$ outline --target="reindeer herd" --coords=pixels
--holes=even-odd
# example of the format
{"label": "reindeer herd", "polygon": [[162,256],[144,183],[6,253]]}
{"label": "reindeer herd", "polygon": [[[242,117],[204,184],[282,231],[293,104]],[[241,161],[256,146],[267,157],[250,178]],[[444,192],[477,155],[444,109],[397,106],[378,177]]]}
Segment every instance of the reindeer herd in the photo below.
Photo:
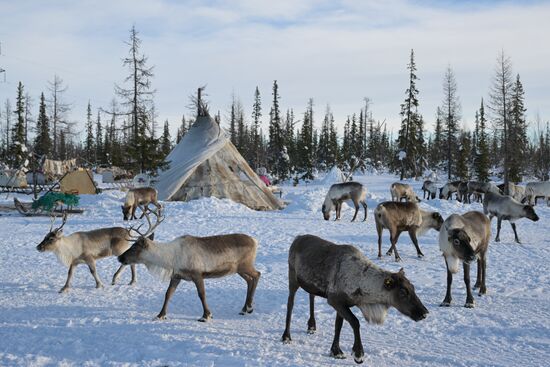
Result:
{"label": "reindeer herd", "polygon": [[[111,280],[114,285],[126,265],[130,265],[132,275],[130,285],[136,284],[136,264],[144,264],[150,272],[170,281],[161,310],[156,318],[165,319],[169,301],[182,279],[195,284],[203,309],[203,314],[197,321],[206,322],[212,318],[212,313],[207,303],[204,280],[238,273],[247,283],[246,300],[239,314],[244,315],[253,313],[254,295],[261,273],[254,268],[258,241],[245,234],[226,234],[208,237],[182,236],[165,243],[154,241],[154,232],[164,219],[155,188],[129,190],[121,210],[124,220],[136,219],[136,209],[140,208],[148,226],[146,230],[140,230],[145,223],[138,226],[103,228],[78,232],[65,236],[62,231],[68,216],[64,214],[60,227],[54,228],[54,216],[48,233],[37,247],[39,252],[52,251],[68,269],[67,279],[60,292],[68,292],[75,267],[79,264],[86,264],[95,280],[96,288],[104,287],[96,271],[96,260],[115,255],[121,264]],[[502,219],[510,221],[517,242],[516,221],[524,217],[534,221],[539,219],[532,206],[541,195],[550,203],[550,183],[528,184],[525,188],[511,184],[508,189],[510,195],[502,195],[502,189],[490,183],[451,181],[439,188],[434,182],[425,181],[422,187],[424,199],[434,199],[439,191],[439,199],[452,199],[453,193],[461,202],[483,201],[483,212],[471,211],[461,215],[452,213],[446,220],[437,212],[421,209],[418,204],[420,200],[410,185],[397,182],[389,187],[392,200],[378,204],[373,213],[378,240],[378,257],[382,258],[382,231],[388,229],[390,236],[390,246],[386,255],[394,254],[396,262],[400,260],[396,245],[401,232],[407,231],[419,257],[423,256],[417,238],[431,229],[439,231],[439,246],[444,258],[447,270],[447,290],[441,306],[450,306],[452,278],[462,262],[467,295],[465,307],[472,308],[475,304],[470,285],[470,264],[477,259],[477,276],[474,289],[479,288],[479,296],[486,293],[486,257],[491,234],[490,221],[495,215],[498,219],[496,241],[498,243]],[[288,278],[289,292],[285,328],[282,339],[285,344],[291,341],[290,327],[295,294],[300,287],[309,293],[310,315],[308,322],[308,333],[315,333],[314,300],[315,296],[324,298],[336,312],[334,337],[330,352],[334,358],[344,358],[339,342],[343,319],[349,323],[354,333],[353,355],[355,362],[361,363],[364,357],[359,321],[350,309],[356,305],[368,323],[383,324],[389,307],[393,307],[416,322],[422,320],[430,313],[415,293],[415,288],[406,277],[403,269],[395,273],[383,270],[366,257],[359,249],[351,245],[338,245],[312,235],[303,235],[295,238],[289,249],[288,262]],[[366,187],[356,181],[331,186],[321,207],[324,220],[330,220],[332,210],[336,212],[335,220],[339,220],[343,201],[352,200],[355,209],[354,222],[361,206],[364,210],[364,222],[367,217]]]}

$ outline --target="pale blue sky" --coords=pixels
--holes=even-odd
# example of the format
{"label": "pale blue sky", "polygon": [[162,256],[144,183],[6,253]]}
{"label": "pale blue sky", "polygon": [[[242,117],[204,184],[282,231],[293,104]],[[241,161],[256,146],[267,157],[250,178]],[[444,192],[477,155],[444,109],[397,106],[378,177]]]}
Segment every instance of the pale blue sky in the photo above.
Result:
{"label": "pale blue sky", "polygon": [[525,87],[529,119],[534,120],[538,113],[543,121],[550,120],[550,48],[547,43],[550,32],[550,3],[545,1],[449,1],[403,0],[373,1],[286,0],[272,1],[243,0],[233,1],[123,1],[0,1],[0,38],[3,54],[0,58],[0,66],[7,70],[7,83],[0,83],[0,103],[9,97],[13,102],[17,83],[20,79],[36,101],[55,73],[61,76],[69,87],[65,99],[73,104],[72,120],[83,121],[88,99],[94,108],[108,105],[113,96],[113,83],[121,83],[126,74],[120,62],[128,50],[124,44],[131,26],[135,23],[143,41],[143,50],[155,68],[156,103],[160,122],[168,117],[174,129],[184,112],[188,114],[188,96],[206,83],[212,110],[226,114],[233,92],[238,96],[249,114],[255,86],[259,86],[262,95],[265,121],[269,112],[272,80],[279,80],[282,109],[293,108],[300,117],[310,97],[315,100],[316,122],[319,126],[326,104],[330,104],[339,123],[362,107],[364,97],[371,98],[374,118],[387,121],[394,130],[398,126],[399,110],[407,83],[406,66],[411,48],[415,49],[419,78],[420,110],[431,129],[436,108],[442,101],[442,77],[449,63],[456,73],[464,123],[470,124],[482,97],[487,97],[497,55],[502,48],[511,57],[515,73],[520,73]]}

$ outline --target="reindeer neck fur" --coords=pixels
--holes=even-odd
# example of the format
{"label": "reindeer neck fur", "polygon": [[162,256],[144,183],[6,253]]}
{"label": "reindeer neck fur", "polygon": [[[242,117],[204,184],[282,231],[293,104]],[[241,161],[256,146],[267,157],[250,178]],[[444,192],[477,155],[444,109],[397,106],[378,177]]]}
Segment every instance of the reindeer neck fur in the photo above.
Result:
{"label": "reindeer neck fur", "polygon": [[390,299],[391,293],[384,289],[384,279],[385,279],[392,274],[375,266],[370,266],[367,270],[365,276],[365,280],[360,287],[363,291],[368,293],[368,301],[366,301],[364,297],[361,302],[357,304],[367,322],[375,324],[383,324],[387,315],[387,312],[391,304]]}
{"label": "reindeer neck fur", "polygon": [[125,206],[130,206],[134,204],[135,202],[135,196],[134,192],[130,191],[129,190],[125,198]]}
{"label": "reindeer neck fur", "polygon": [[351,258],[343,261],[340,266],[340,269],[347,269],[339,273],[339,283],[336,288],[337,290],[347,289],[346,293],[351,295],[353,301],[363,314],[368,323],[382,324],[386,317],[387,311],[391,304],[390,299],[390,293],[384,289],[384,279],[392,274],[380,268],[363,256]]}
{"label": "reindeer neck fur", "polygon": [[152,274],[158,277],[163,281],[168,280],[173,276],[177,265],[181,260],[182,254],[179,241],[172,241],[168,243],[161,243],[153,241],[148,241],[149,245],[146,251],[144,251],[141,257],[143,263]]}
{"label": "reindeer neck fur", "polygon": [[53,252],[61,263],[67,267],[69,267],[76,260],[82,255],[81,240],[78,232],[72,234],[68,236],[62,236],[58,241]]}

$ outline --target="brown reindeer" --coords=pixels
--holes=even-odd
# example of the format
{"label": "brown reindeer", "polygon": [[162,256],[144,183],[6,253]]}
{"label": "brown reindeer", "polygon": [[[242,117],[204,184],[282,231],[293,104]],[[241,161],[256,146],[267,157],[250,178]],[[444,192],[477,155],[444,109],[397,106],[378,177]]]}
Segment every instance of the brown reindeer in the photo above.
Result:
{"label": "brown reindeer", "polygon": [[126,196],[124,205],[121,206],[124,220],[137,219],[135,213],[138,206],[143,206],[142,211],[141,219],[143,218],[147,210],[149,210],[148,204],[152,204],[156,206],[158,212],[160,213],[161,206],[157,199],[158,194],[156,189],[149,187],[142,188],[135,188],[129,190]]}
{"label": "brown reindeer", "polygon": [[153,231],[149,229],[146,234],[140,236],[130,249],[117,258],[123,265],[141,263],[146,265],[149,271],[160,276],[164,279],[170,279],[170,283],[166,293],[163,305],[156,319],[165,319],[169,301],[182,279],[194,282],[198,292],[203,308],[203,315],[198,321],[204,322],[212,319],[212,314],[206,302],[204,279],[221,277],[237,273],[247,282],[247,292],[245,304],[240,313],[244,315],[253,312],[253,298],[261,273],[254,268],[258,240],[244,234],[231,234],[206,237],[198,237],[187,235],[179,237],[167,243],[161,243],[145,237]]}

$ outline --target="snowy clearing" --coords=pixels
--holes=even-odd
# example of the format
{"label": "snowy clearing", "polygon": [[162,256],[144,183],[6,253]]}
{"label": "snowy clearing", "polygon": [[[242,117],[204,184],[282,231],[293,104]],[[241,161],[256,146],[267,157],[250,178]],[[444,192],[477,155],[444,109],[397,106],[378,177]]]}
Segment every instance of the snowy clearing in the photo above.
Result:
{"label": "snowy clearing", "polygon": [[[418,239],[425,258],[419,259],[406,232],[400,237],[398,248],[403,261],[396,264],[390,256],[377,260],[377,240],[372,211],[378,202],[390,199],[389,187],[396,177],[366,175],[355,178],[367,186],[369,211],[367,222],[350,222],[353,212],[349,206],[344,206],[341,222],[324,221],[320,210],[328,185],[302,185],[298,187],[284,187],[284,198],[291,202],[283,211],[257,212],[227,200],[203,199],[187,203],[171,202],[165,204],[166,219],[156,231],[156,240],[166,241],[183,234],[206,235],[240,232],[253,236],[260,242],[256,264],[262,274],[256,294],[254,314],[243,316],[237,314],[244,303],[246,284],[238,275],[206,281],[207,298],[214,319],[207,323],[196,322],[203,312],[194,285],[188,282],[181,283],[170,303],[166,321],[153,321],[162,304],[167,285],[151,276],[142,265],[138,265],[138,284],[126,286],[130,278],[129,268],[125,270],[118,285],[108,285],[118,263],[115,258],[99,260],[97,268],[106,288],[98,290],[86,266],[81,264],[75,272],[70,293],[58,294],[66,278],[66,270],[51,253],[38,253],[35,248],[49,229],[49,218],[25,218],[15,214],[2,212],[0,218],[0,366],[215,366],[355,366],[350,354],[353,340],[351,328],[345,323],[342,331],[341,346],[348,359],[336,360],[328,356],[333,334],[335,311],[321,298],[316,299],[317,334],[307,335],[308,302],[304,290],[298,291],[293,316],[291,345],[282,345],[287,296],[287,251],[295,235],[310,233],[338,243],[352,243],[382,267],[396,272],[402,266],[430,314],[426,320],[416,323],[392,308],[383,326],[370,326],[355,308],[361,324],[366,366],[546,366],[550,357],[550,273],[548,263],[550,243],[550,208],[540,204],[535,208],[541,219],[535,223],[525,219],[518,221],[518,233],[523,245],[515,244],[509,223],[503,222],[500,243],[489,243],[487,278],[488,295],[476,298],[476,309],[463,308],[466,297],[461,271],[453,278],[453,307],[439,308],[445,294],[446,269],[437,244],[437,233],[433,231]],[[83,196],[80,202],[86,214],[70,216],[64,229],[65,233],[123,224],[120,206],[124,193],[109,191],[97,196]],[[440,211],[443,216],[481,208],[481,204],[464,204],[437,200],[421,202],[422,207]],[[422,182],[410,182],[420,197]],[[389,248],[389,235],[385,230],[383,252]],[[3,195],[1,203],[13,201]],[[472,266],[472,282],[477,267]],[[496,219],[491,227],[496,230]]]}

